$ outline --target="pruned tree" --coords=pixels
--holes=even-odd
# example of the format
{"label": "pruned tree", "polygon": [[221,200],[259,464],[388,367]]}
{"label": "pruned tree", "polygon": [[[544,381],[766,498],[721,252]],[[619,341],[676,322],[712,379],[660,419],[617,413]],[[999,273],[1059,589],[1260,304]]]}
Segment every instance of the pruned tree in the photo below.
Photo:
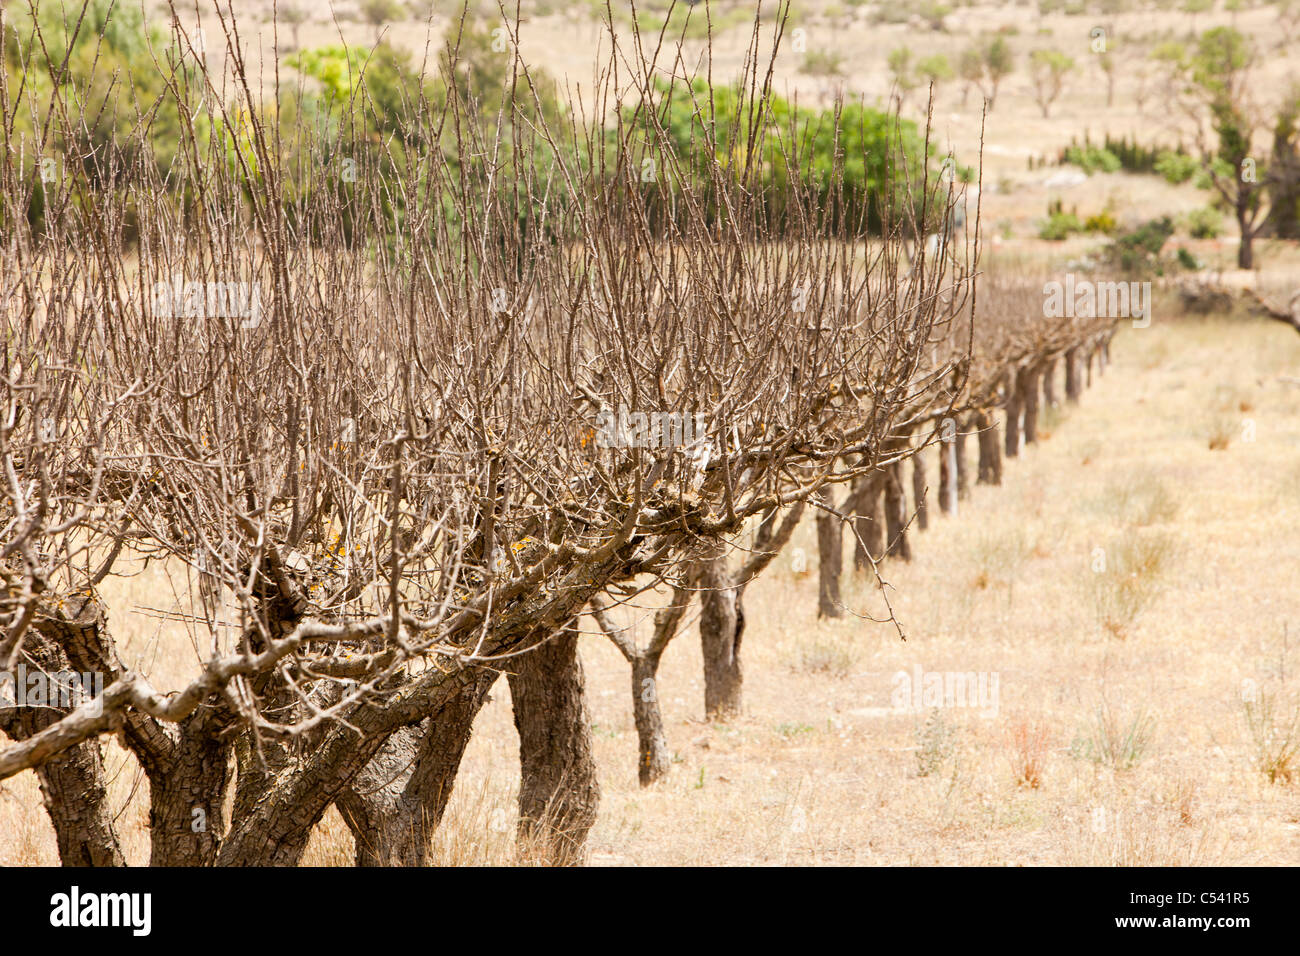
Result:
{"label": "pruned tree", "polygon": [[[96,841],[94,859],[116,861],[111,822],[71,812],[103,777],[91,747],[116,732],[149,781],[152,864],[292,865],[327,808],[337,803],[355,835],[358,863],[419,863],[452,789],[474,718],[499,674],[507,674],[521,746],[520,852],[547,863],[580,862],[598,801],[575,626],[591,603],[644,576],[674,581],[701,559],[702,634],[720,662],[705,708],[722,715],[738,708],[744,588],[776,552],[783,525],[733,573],[724,559],[747,523],[790,514],[813,495],[889,467],[887,443],[943,390],[963,357],[933,348],[962,323],[972,276],[936,261],[900,281],[901,236],[887,209],[884,238],[868,244],[867,218],[840,215],[793,127],[758,122],[747,144],[698,143],[704,162],[666,148],[658,55],[610,30],[614,70],[596,96],[613,125],[589,131],[574,110],[544,104],[544,81],[512,52],[493,101],[451,36],[435,71],[382,104],[359,82],[334,133],[280,125],[304,114],[261,100],[227,11],[213,5],[226,56],[156,65],[179,121],[180,148],[170,167],[154,162],[148,141],[86,153],[89,162],[46,184],[43,220],[32,222],[29,155],[59,154],[78,139],[89,97],[77,78],[45,89],[0,87],[0,116],[39,115],[31,144],[0,159],[6,263],[1,269],[8,340],[1,455],[8,487],[1,657],[7,669],[48,641],[76,668],[103,675],[104,691],[0,747],[0,779],[46,767],[51,818]],[[164,685],[110,626],[140,612],[111,602],[115,577],[145,564],[174,579],[187,675]],[[767,36],[758,27],[733,99],[720,107],[705,84],[699,109],[763,113],[784,16]],[[655,157],[675,214],[651,218],[642,158]],[[775,148],[787,161],[778,204],[756,158]],[[97,607],[71,616],[95,626],[46,626],[90,587]]]}

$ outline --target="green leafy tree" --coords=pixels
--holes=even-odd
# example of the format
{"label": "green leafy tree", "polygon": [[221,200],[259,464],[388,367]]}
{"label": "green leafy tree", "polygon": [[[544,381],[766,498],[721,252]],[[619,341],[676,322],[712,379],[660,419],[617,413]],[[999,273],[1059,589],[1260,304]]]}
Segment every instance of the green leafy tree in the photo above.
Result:
{"label": "green leafy tree", "polygon": [[976,47],[971,47],[962,51],[959,57],[957,71],[962,83],[962,107],[966,106],[969,93],[972,87],[980,85],[983,79],[985,67],[982,51]]}
{"label": "green leafy tree", "polygon": [[1004,78],[1014,70],[1014,54],[1009,44],[1003,36],[996,36],[982,49],[983,81],[988,83],[983,89],[990,112],[994,107],[1000,86]]}
{"label": "green leafy tree", "polygon": [[383,27],[392,22],[399,22],[407,17],[408,11],[404,4],[399,0],[360,0],[358,11],[364,21],[372,25],[375,29],[375,43],[379,42]]}
{"label": "green leafy tree", "polygon": [[1051,107],[1061,93],[1065,77],[1075,68],[1075,60],[1058,50],[1043,49],[1032,51],[1030,58],[1030,72],[1035,92],[1035,99],[1041,110],[1044,118],[1049,118]]}
{"label": "green leafy tree", "polygon": [[292,42],[295,49],[300,48],[300,27],[311,19],[308,11],[297,3],[288,3],[279,5],[278,12],[279,20],[290,27]]}
{"label": "green leafy tree", "polygon": [[908,96],[917,84],[912,67],[912,51],[905,46],[893,50],[888,54],[887,62],[896,92],[896,97],[900,107],[904,104]]}
{"label": "green leafy tree", "polygon": [[916,73],[937,90],[941,84],[951,81],[954,77],[954,71],[946,54],[939,53],[921,59],[917,64]]}
{"label": "green leafy tree", "polygon": [[1260,124],[1246,98],[1246,79],[1255,55],[1253,44],[1243,33],[1231,27],[1219,27],[1207,31],[1199,37],[1196,49],[1186,65],[1192,96],[1203,105],[1209,118],[1209,134],[1202,125],[1198,138],[1202,161],[1211,187],[1235,216],[1240,232],[1238,267],[1244,269],[1253,268],[1253,241],[1261,230],[1268,211],[1267,171],[1262,157],[1256,155],[1254,141]]}

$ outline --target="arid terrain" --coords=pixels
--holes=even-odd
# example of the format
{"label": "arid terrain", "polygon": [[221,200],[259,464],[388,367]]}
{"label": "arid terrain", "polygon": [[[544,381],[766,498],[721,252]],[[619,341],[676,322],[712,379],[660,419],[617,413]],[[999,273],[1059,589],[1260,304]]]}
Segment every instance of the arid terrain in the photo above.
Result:
{"label": "arid terrain", "polygon": [[[852,570],[852,537],[845,534],[844,617],[818,618],[818,540],[811,509],[771,567],[744,596],[744,712],[725,720],[705,720],[698,602],[666,653],[656,682],[673,766],[661,781],[639,787],[630,666],[588,616],[579,643],[601,793],[600,813],[588,839],[590,865],[1293,865],[1300,862],[1300,334],[1241,308],[1185,314],[1172,276],[1159,277],[1147,328],[1119,321],[1105,370],[1093,369],[1080,401],[1043,408],[1037,441],[1006,461],[1001,486],[974,483],[954,515],[938,511],[939,453],[924,451],[929,528],[911,532],[912,560],[882,560],[888,607],[874,576]],[[1134,136],[1146,145],[1194,145],[1195,120],[1162,104],[1160,70],[1149,55],[1157,45],[1230,23],[1261,45],[1252,84],[1267,103],[1300,74],[1300,44],[1282,44],[1273,4],[1189,14],[1169,4],[1119,14],[1039,12],[1037,4],[955,4],[936,30],[917,17],[879,23],[879,4],[795,2],[790,28],[807,31],[779,59],[775,87],[794,102],[825,107],[837,91],[887,109],[895,91],[888,53],[907,45],[915,60],[943,52],[953,61],[977,38],[1004,35],[1018,58],[989,113],[981,116],[981,92],[955,76],[936,85],[932,116],[937,146],[978,170],[984,274],[1069,270],[1107,241],[1100,233],[1039,239],[1051,203],[1130,226],[1166,214],[1178,224],[1165,252],[1185,249],[1206,272],[1235,269],[1238,239],[1227,210],[1218,236],[1193,236],[1184,217],[1212,201],[1210,191],[1141,172],[1084,173],[1057,158],[1072,143]],[[515,826],[521,762],[508,685],[499,680],[478,717],[429,861],[438,865],[505,865],[518,861]],[[201,657],[198,633],[174,618],[191,597],[183,569],[126,564],[139,572],[110,578],[101,588],[109,613],[125,658],[165,691],[181,687]],[[589,4],[552,2],[527,15],[520,46],[526,59],[575,92],[589,81],[598,40]],[[34,771],[0,782],[0,866],[59,864],[59,852]],[[127,863],[149,861],[149,786],[134,758],[112,738],[104,748],[111,802]],[[1300,286],[1300,250],[1294,240],[1257,239],[1254,286],[1282,302]],[[372,43],[377,30],[342,2],[336,22],[318,0],[300,29],[298,47]],[[1077,61],[1045,119],[1027,70],[1030,50],[1058,48]],[[302,864],[351,866],[354,838],[333,806],[314,830]],[[388,41],[433,56],[455,4],[435,1],[431,31],[414,19],[386,26]],[[715,41],[713,71],[722,76],[739,68],[747,28],[734,16],[746,3],[713,3],[727,29]],[[234,0],[245,39],[257,38],[269,70],[271,3]],[[611,613],[644,640],[668,592],[662,587]],[[979,697],[935,707],[924,695],[925,676],[968,675]],[[1119,58],[1110,105],[1089,30],[1102,25]],[[924,122],[926,90],[907,91],[902,115]],[[802,70],[808,51],[836,61],[832,76]],[[688,40],[681,57],[691,67],[702,45]],[[735,543],[752,543],[754,521]]]}

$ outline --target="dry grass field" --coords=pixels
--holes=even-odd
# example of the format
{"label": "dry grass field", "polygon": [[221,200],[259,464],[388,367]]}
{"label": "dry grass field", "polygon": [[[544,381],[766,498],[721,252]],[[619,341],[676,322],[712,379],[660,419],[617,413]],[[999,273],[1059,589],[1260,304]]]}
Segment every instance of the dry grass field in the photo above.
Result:
{"label": "dry grass field", "polygon": [[[593,633],[582,642],[603,792],[602,813],[591,840],[594,864],[1285,864],[1300,861],[1300,726],[1300,339],[1277,324],[1215,318],[1163,322],[1123,332],[1114,342],[1114,363],[1075,406],[1051,413],[1045,439],[1008,464],[1003,487],[976,486],[956,518],[933,517],[911,564],[883,568],[907,642],[889,625],[851,616],[830,623],[815,620],[816,574],[796,573],[801,550],[816,557],[811,521],[747,598],[746,715],[726,724],[703,723],[700,649],[694,628],[684,629],[665,657],[659,686],[676,765],[667,780],[646,790],[637,786],[628,668],[607,638]],[[514,795],[520,771],[507,687],[502,681],[481,716],[436,844],[439,862],[506,864],[514,857]],[[30,771],[0,788],[0,865],[58,863],[53,837]],[[894,705],[895,674],[917,670],[988,674],[986,705],[900,712]],[[132,863],[147,858],[147,783],[115,743],[109,750],[121,832]],[[157,632],[132,633],[128,647],[160,678],[193,650],[177,625],[160,625]],[[304,863],[350,865],[352,837],[332,810],[316,832]],[[175,599],[152,571],[111,602],[160,607]],[[859,577],[844,592],[849,609],[880,616],[875,587]]]}
{"label": "dry grass field", "polygon": [[[913,533],[914,560],[880,567],[902,635],[887,617],[877,580],[845,570],[843,618],[817,620],[817,533],[808,515],[788,548],[745,595],[745,713],[727,722],[705,722],[697,604],[659,669],[659,693],[674,765],[666,780],[638,787],[629,665],[588,617],[581,645],[602,791],[599,819],[589,838],[591,865],[1290,865],[1300,863],[1300,337],[1280,324],[1236,315],[1186,318],[1158,309],[1150,328],[1119,327],[1109,368],[1071,405],[1048,409],[1036,444],[1007,462],[1002,486],[974,485],[955,517],[938,514],[936,453],[928,451],[930,529]],[[1185,118],[1161,111],[1157,97],[1137,107],[1139,47],[1188,35],[1189,17],[1173,10],[1108,18],[1134,68],[1120,71],[1112,108],[1104,106],[1104,77],[1088,60],[1089,17],[1038,14],[1036,5],[988,4],[957,8],[943,33],[871,21],[848,3],[795,4],[811,48],[843,56],[843,75],[832,82],[799,72],[800,53],[783,53],[777,87],[801,102],[827,104],[832,86],[882,107],[889,103],[888,51],[907,43],[916,55],[957,54],[974,38],[1005,27],[1019,60],[985,126],[982,208],[988,266],[1051,262],[1055,270],[1099,245],[1099,236],[1046,244],[1035,237],[1052,199],[1086,216],[1110,209],[1122,225],[1206,206],[1208,192],[1133,173],[1096,174],[1072,185],[1052,178],[1068,167],[1029,168],[1077,138],[1140,134],[1145,142],[1173,143],[1191,134]],[[500,679],[477,721],[432,858],[441,865],[513,864],[520,763],[507,682]],[[185,578],[154,566],[102,589],[128,663],[147,672],[162,692],[176,687],[202,657],[197,637],[166,615],[187,602]],[[59,864],[58,853],[33,771],[0,783],[0,866]],[[558,13],[532,17],[522,47],[528,61],[575,88],[589,78],[595,33]],[[119,836],[131,865],[149,861],[148,784],[133,758],[114,741],[105,744]],[[976,91],[965,108],[959,79],[939,88],[933,113],[937,147],[973,164],[982,133]],[[983,700],[899,708],[899,675],[980,675],[987,693]],[[1035,103],[1023,60],[1042,45],[1064,49],[1081,64],[1047,120]],[[1260,64],[1260,89],[1279,90],[1297,74],[1294,50],[1274,51],[1273,8],[1256,8],[1230,18],[1270,51]],[[375,29],[354,17],[331,23],[324,1],[302,0],[314,15],[301,29],[301,47],[372,42]],[[304,865],[353,865],[352,835],[331,808],[307,847]],[[1259,241],[1260,288],[1292,290],[1300,273],[1300,248]],[[1223,239],[1174,238],[1209,266],[1230,268],[1237,252],[1229,218]],[[265,64],[271,55],[268,1],[234,0],[245,38],[259,37]],[[615,614],[645,638],[660,594]],[[739,29],[718,43],[715,71],[726,76],[744,53]],[[393,43],[423,50],[426,28],[411,21],[388,30]],[[1197,18],[1197,30],[1231,22],[1221,10]],[[922,120],[924,91],[912,90],[906,110]],[[441,15],[428,39],[434,45],[449,21]]]}

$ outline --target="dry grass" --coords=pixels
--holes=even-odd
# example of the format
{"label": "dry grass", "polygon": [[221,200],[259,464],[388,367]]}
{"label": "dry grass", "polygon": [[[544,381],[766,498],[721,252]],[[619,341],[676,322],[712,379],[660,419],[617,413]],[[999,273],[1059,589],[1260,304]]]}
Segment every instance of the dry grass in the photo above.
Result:
{"label": "dry grass", "polygon": [[[975,487],[958,520],[938,517],[916,543],[916,561],[886,568],[908,640],[862,618],[816,621],[816,575],[796,574],[784,558],[746,592],[746,715],[725,725],[702,723],[701,656],[693,628],[669,648],[661,672],[661,698],[676,763],[667,780],[644,791],[636,785],[636,750],[625,662],[595,633],[582,642],[604,798],[591,845],[595,864],[1273,864],[1294,862],[1300,852],[1292,711],[1277,704],[1243,722],[1242,682],[1267,688],[1270,700],[1296,700],[1298,668],[1285,637],[1300,614],[1300,495],[1296,492],[1300,391],[1286,380],[1300,367],[1300,339],[1275,324],[1206,320],[1127,331],[1115,342],[1115,364],[1046,441],[1009,463],[1003,488]],[[481,716],[433,855],[440,864],[512,863],[518,760],[507,689],[502,683]],[[893,677],[914,669],[997,673],[1000,695],[993,715],[962,706],[909,714],[890,707]],[[53,841],[32,774],[0,786],[0,864],[54,863]],[[1092,555],[1097,547],[1153,585],[1153,602],[1127,623],[1123,642],[1108,634],[1081,593],[1093,586]],[[1186,417],[1219,384],[1250,392],[1259,440],[1211,453]],[[110,744],[112,789],[130,859],[141,863],[147,854],[147,788],[130,758]],[[158,674],[196,651],[182,627],[162,624],[131,636],[130,656]],[[349,864],[352,839],[332,811],[316,831],[306,863]],[[127,583],[132,604],[166,607],[172,585],[152,572]],[[844,591],[849,607],[877,614],[882,607],[872,584],[848,573]],[[816,555],[810,521],[793,543]]]}
{"label": "dry grass", "polygon": [[[701,655],[695,631],[682,635],[663,660],[661,701],[676,764],[666,780],[644,791],[636,785],[636,749],[626,663],[595,633],[582,642],[604,801],[591,842],[595,864],[1287,864],[1300,858],[1295,729],[1278,703],[1300,695],[1284,635],[1300,613],[1300,338],[1277,324],[1214,318],[1162,325],[1170,310],[1158,299],[1151,328],[1124,331],[1114,344],[1114,364],[1076,408],[1064,407],[1043,422],[1050,438],[1008,464],[1003,488],[975,487],[958,520],[934,516],[911,565],[886,569],[908,640],[867,619],[816,620],[815,536],[809,520],[792,542],[809,558],[802,567],[783,557],[746,593],[746,715],[725,725],[702,723]],[[1023,66],[1008,80],[987,123],[983,220],[998,225],[985,266],[1084,254],[1095,239],[1046,244],[1030,240],[1053,194],[1086,215],[1113,201],[1135,219],[1201,206],[1205,193],[1127,174],[1099,175],[1066,190],[1045,185],[1053,170],[1027,171],[1027,157],[1053,152],[1087,127],[1094,141],[1168,120],[1154,103],[1141,115],[1131,103],[1133,77],[1122,74],[1114,109],[1099,108],[1096,71],[1074,76],[1050,121],[1038,117]],[[504,681],[479,719],[432,857],[441,864],[511,864],[519,755]],[[957,708],[910,714],[891,709],[891,677],[914,668],[999,674],[998,715]],[[0,865],[55,864],[58,858],[33,773],[0,783]],[[1018,52],[1087,34],[1085,20],[982,5],[957,9],[947,34],[926,34],[926,52],[955,53],[981,30],[1032,20],[1012,41]],[[810,49],[847,52],[847,91],[883,97],[890,86],[883,56],[860,55],[908,43],[909,27],[856,23],[835,30],[811,16]],[[164,690],[198,658],[199,642],[180,625],[120,614],[128,665],[146,670]],[[130,863],[147,859],[147,785],[131,757],[111,742],[106,749],[118,825]],[[540,17],[523,36],[528,61],[581,84],[590,76],[588,57],[563,19]],[[975,155],[980,135],[979,109],[959,109],[959,83],[940,89],[934,114],[961,155]],[[168,608],[177,587],[154,567],[106,595],[112,606]],[[350,865],[352,837],[332,809],[314,833],[304,863]],[[1256,251],[1265,268],[1290,283],[1300,265],[1300,250],[1265,241]],[[776,84],[808,104],[818,99],[816,81],[795,72],[801,55],[786,51]],[[1157,33],[1186,24],[1177,13],[1115,16],[1120,35]],[[1183,243],[1211,267],[1229,266],[1236,249],[1231,239]],[[877,615],[883,606],[869,581],[845,579],[848,606]],[[324,12],[301,31],[304,47],[340,42]],[[1281,91],[1294,58],[1270,56],[1258,86]],[[1272,10],[1243,12],[1240,26],[1267,38]],[[1271,689],[1243,718],[1242,687],[1246,680]],[[744,48],[720,48],[714,72],[728,76]],[[423,28],[390,30],[394,42],[424,43]],[[370,26],[344,23],[347,42],[369,42]],[[1069,751],[1076,738],[1093,742],[1098,761]],[[1107,574],[1091,570],[1097,548],[1107,552]],[[1228,20],[1222,12],[1200,18],[1201,30]],[[1133,756],[1136,730],[1146,731],[1137,760]]]}

